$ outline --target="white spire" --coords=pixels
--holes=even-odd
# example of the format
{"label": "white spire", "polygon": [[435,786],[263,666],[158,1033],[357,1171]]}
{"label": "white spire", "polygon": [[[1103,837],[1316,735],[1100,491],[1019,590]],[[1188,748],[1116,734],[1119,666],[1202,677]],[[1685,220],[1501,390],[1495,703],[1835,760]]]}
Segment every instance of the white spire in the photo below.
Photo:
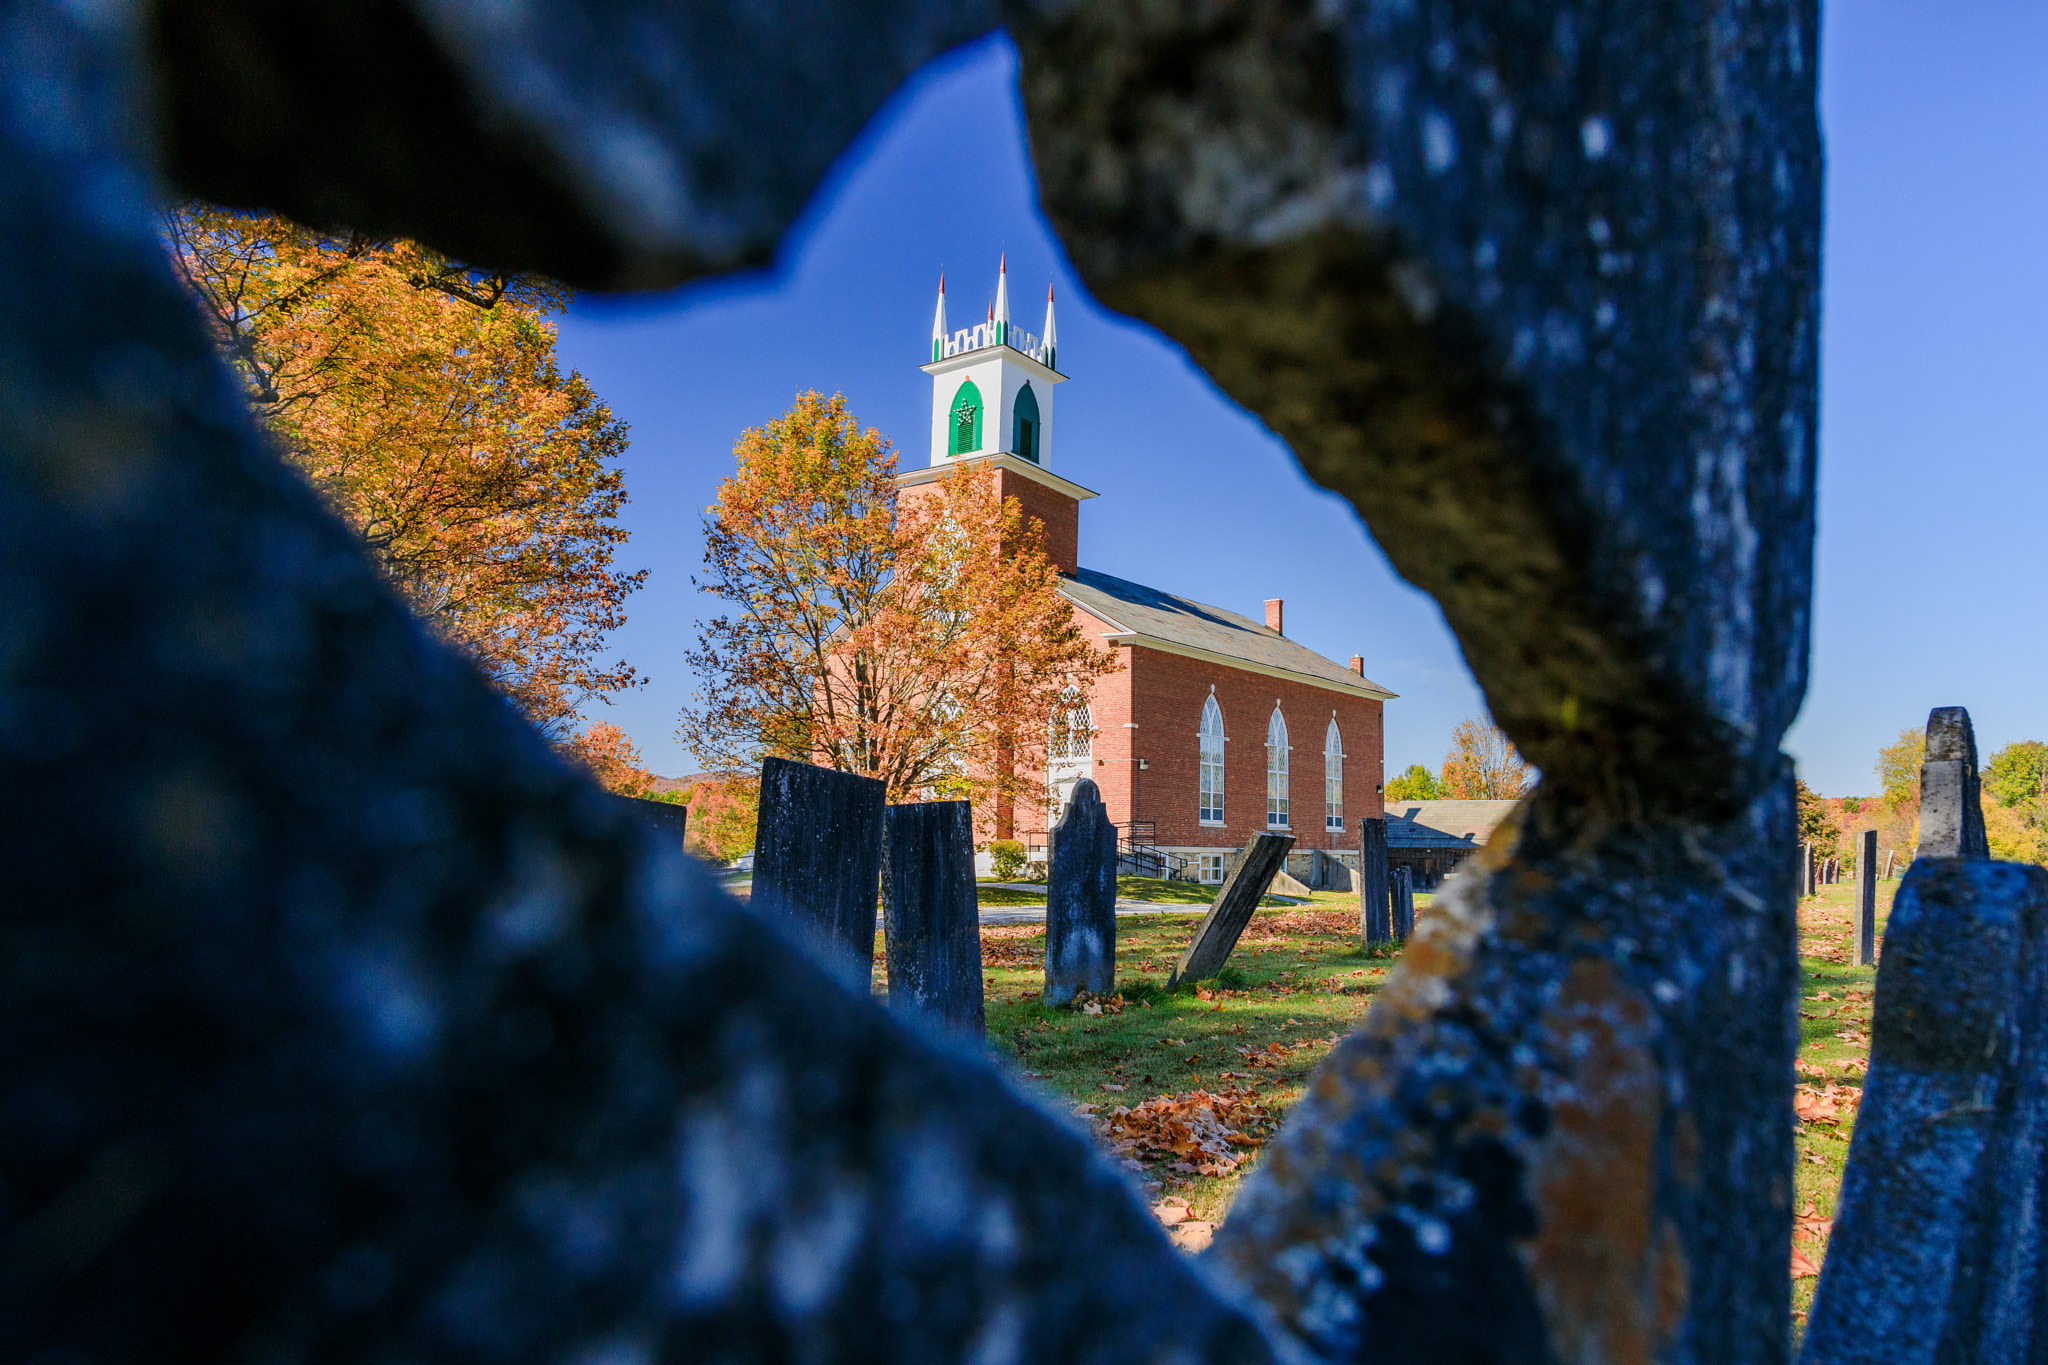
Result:
{"label": "white spire", "polygon": [[1001,344],[1005,337],[1010,319],[1007,295],[1006,266],[1006,251],[999,262],[999,272],[997,289],[992,311],[992,320],[996,325],[996,344]]}
{"label": "white spire", "polygon": [[945,300],[945,287],[943,271],[940,280],[932,334],[934,364],[944,358],[944,349],[948,333]]}
{"label": "white spire", "polygon": [[1055,358],[1056,350],[1056,329],[1054,313],[1054,295],[1052,286],[1049,282],[1046,311],[1042,337],[1047,368],[1056,370]]}

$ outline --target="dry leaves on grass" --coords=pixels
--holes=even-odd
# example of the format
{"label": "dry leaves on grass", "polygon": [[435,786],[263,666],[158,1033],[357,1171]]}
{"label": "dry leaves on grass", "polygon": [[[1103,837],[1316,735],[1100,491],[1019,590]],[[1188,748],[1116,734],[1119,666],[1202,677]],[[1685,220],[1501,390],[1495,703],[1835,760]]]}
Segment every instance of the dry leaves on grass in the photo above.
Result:
{"label": "dry leaves on grass", "polygon": [[1218,1177],[1229,1173],[1248,1158],[1232,1148],[1258,1148],[1272,1125],[1272,1116],[1250,1089],[1228,1088],[1215,1092],[1197,1089],[1182,1096],[1159,1095],[1132,1107],[1119,1106],[1102,1115],[1094,1105],[1081,1106],[1076,1112],[1087,1114],[1096,1131],[1117,1155],[1148,1161],[1167,1161],[1169,1171]]}
{"label": "dry leaves on grass", "polygon": [[1814,1204],[1809,1198],[1801,1211],[1795,1218],[1795,1237],[1803,1237],[1817,1241],[1824,1241],[1831,1234],[1833,1219],[1820,1216]]}
{"label": "dry leaves on grass", "polygon": [[1862,1092],[1856,1088],[1833,1083],[1821,1086],[1801,1082],[1795,1086],[1794,1099],[1795,1114],[1801,1122],[1834,1124],[1845,1118],[1854,1118]]}
{"label": "dry leaves on grass", "polygon": [[1242,1048],[1236,1049],[1247,1065],[1261,1069],[1279,1069],[1290,1065],[1292,1054],[1316,1046],[1315,1042],[1307,1040],[1293,1044],[1278,1042],[1269,1043],[1263,1048]]}
{"label": "dry leaves on grass", "polygon": [[1120,992],[1110,997],[1102,998],[1095,997],[1084,991],[1074,997],[1073,1006],[1079,1013],[1090,1016],[1117,1015],[1127,1006]]}
{"label": "dry leaves on grass", "polygon": [[1818,1276],[1819,1268],[1795,1247],[1790,1251],[1790,1276],[1793,1280]]}
{"label": "dry leaves on grass", "polygon": [[991,967],[1027,967],[1041,964],[1044,956],[1043,928],[1028,926],[988,926],[981,930],[983,965]]}

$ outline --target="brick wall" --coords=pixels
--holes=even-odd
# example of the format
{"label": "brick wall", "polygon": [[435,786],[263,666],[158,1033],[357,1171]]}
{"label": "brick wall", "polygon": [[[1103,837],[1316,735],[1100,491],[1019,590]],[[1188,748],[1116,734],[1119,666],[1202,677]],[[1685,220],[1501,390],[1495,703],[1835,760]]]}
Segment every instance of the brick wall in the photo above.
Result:
{"label": "brick wall", "polygon": [[[1122,764],[1098,765],[1098,783],[1107,765],[1124,769],[1121,799],[1110,804],[1112,820],[1155,821],[1161,846],[1239,847],[1267,828],[1266,730],[1276,699],[1287,722],[1290,746],[1290,826],[1298,849],[1350,847],[1361,815],[1382,813],[1384,703],[1158,651],[1126,650],[1133,658],[1125,673],[1107,682],[1129,688],[1113,737],[1098,716],[1098,760],[1120,744]],[[1199,726],[1203,703],[1213,685],[1223,715],[1225,735],[1225,822],[1221,827],[1199,823]],[[1345,834],[1325,830],[1323,747],[1333,710],[1343,737]],[[1136,730],[1121,728],[1125,719],[1137,722]]]}
{"label": "brick wall", "polygon": [[1033,518],[1045,526],[1045,548],[1048,559],[1063,573],[1074,573],[1078,562],[1078,501],[1012,471],[999,469],[997,473],[999,492],[1005,498],[1015,498],[1021,506],[1027,526]]}

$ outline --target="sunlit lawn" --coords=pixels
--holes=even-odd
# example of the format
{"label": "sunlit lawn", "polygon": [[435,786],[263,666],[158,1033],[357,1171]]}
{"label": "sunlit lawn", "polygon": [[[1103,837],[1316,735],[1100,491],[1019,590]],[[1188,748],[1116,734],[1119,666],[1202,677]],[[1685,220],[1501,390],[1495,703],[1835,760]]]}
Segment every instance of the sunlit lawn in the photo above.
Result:
{"label": "sunlit lawn", "polygon": [[[1318,892],[1306,905],[1262,909],[1248,928],[1223,977],[1207,984],[1211,998],[1161,989],[1209,899],[1206,888],[1120,878],[1120,894],[1153,899],[1175,892],[1191,904],[1188,913],[1119,916],[1117,957],[1122,1011],[1093,1016],[1042,1005],[1043,925],[983,926],[989,1046],[1066,1107],[1093,1104],[1103,1110],[1197,1089],[1250,1091],[1278,1119],[1300,1098],[1308,1075],[1335,1041],[1357,1024],[1399,960],[1396,950],[1364,950],[1357,936],[1355,895]],[[1795,1213],[1803,1215],[1794,1247],[1817,1269],[1823,1258],[1868,1050],[1872,968],[1851,968],[1849,936],[1856,886],[1844,882],[1801,904],[1802,991],[1800,1065],[1806,1103],[1829,1098],[1824,1086],[1845,1086],[1832,1097],[1841,1116],[1799,1123]],[[1185,1197],[1195,1218],[1220,1222],[1242,1180],[1258,1164],[1256,1156],[1223,1177],[1176,1173],[1163,1161],[1150,1163],[1142,1178],[1157,1185],[1157,1196]],[[1795,1316],[1803,1322],[1816,1281],[1807,1275],[1793,1285]],[[1879,892],[1879,938],[1897,882],[1885,882]],[[1254,1068],[1244,1053],[1282,1047]],[[1005,903],[983,887],[983,905]]]}

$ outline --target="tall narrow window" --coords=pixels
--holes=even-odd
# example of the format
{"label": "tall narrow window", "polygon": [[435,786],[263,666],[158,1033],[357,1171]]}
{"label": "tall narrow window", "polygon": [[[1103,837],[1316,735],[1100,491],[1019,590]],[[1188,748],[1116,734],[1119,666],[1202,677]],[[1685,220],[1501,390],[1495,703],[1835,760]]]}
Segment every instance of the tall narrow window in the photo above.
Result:
{"label": "tall narrow window", "polygon": [[982,444],[980,419],[982,404],[977,386],[971,380],[962,382],[951,408],[949,454],[956,455],[978,452]]}
{"label": "tall narrow window", "polygon": [[1035,463],[1039,461],[1038,442],[1041,425],[1038,404],[1028,381],[1020,390],[1016,398],[1014,407],[1015,425],[1013,448],[1016,454]]}
{"label": "tall narrow window", "polygon": [[1337,722],[1333,716],[1327,730],[1324,757],[1325,764],[1326,830],[1341,832],[1344,828],[1343,803],[1343,756],[1341,736]]}
{"label": "tall narrow window", "polygon": [[1076,689],[1069,689],[1062,697],[1060,708],[1051,721],[1048,746],[1049,758],[1055,763],[1092,758],[1092,742],[1094,731],[1089,703]]}
{"label": "tall narrow window", "polygon": [[1199,820],[1205,823],[1222,823],[1224,819],[1224,731],[1219,708],[1213,694],[1206,699],[1201,718],[1199,736]]}
{"label": "tall narrow window", "polygon": [[1269,722],[1267,742],[1268,758],[1267,768],[1268,786],[1268,827],[1289,828],[1288,763],[1288,740],[1286,724],[1277,705]]}

